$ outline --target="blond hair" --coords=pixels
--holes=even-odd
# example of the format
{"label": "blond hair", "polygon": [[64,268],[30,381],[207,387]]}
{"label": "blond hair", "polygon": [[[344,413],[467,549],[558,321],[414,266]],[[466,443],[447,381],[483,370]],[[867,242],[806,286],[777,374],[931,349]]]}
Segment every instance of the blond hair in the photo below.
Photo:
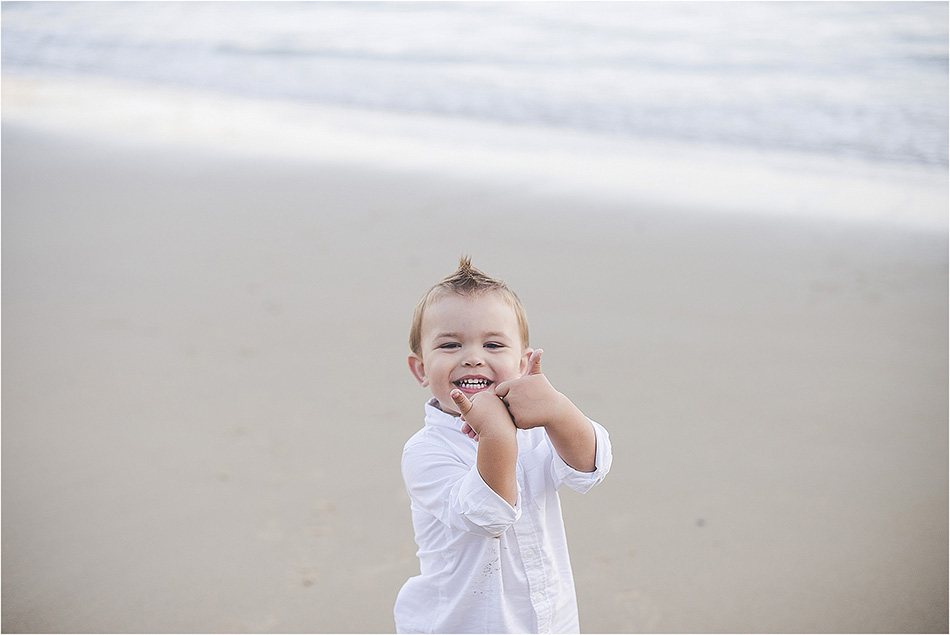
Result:
{"label": "blond hair", "polygon": [[527,348],[529,344],[529,334],[526,313],[518,296],[501,280],[493,278],[472,266],[470,257],[463,255],[460,259],[459,267],[455,272],[430,288],[417,304],[414,313],[409,338],[410,350],[417,355],[421,355],[422,321],[426,309],[440,298],[450,293],[455,293],[462,296],[478,296],[490,292],[497,292],[515,311],[523,347]]}

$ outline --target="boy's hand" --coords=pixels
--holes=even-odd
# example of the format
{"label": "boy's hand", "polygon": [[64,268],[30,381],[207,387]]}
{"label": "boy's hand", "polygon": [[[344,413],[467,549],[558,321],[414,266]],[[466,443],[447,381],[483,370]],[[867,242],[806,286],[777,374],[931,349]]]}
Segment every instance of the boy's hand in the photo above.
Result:
{"label": "boy's hand", "polygon": [[594,430],[586,416],[564,395],[553,388],[541,371],[540,359],[542,351],[538,349],[529,356],[528,374],[518,379],[500,383],[496,388],[496,393],[507,406],[515,426],[524,429],[544,426],[547,434],[559,456],[570,466],[579,471],[592,473],[596,468],[596,441]]}
{"label": "boy's hand", "polygon": [[566,398],[552,386],[542,372],[540,360],[543,351],[537,348],[529,358],[528,374],[518,379],[501,383],[496,386],[495,393],[505,404],[516,427],[526,429],[547,425],[558,420],[563,416]]}
{"label": "boy's hand", "polygon": [[514,431],[514,425],[511,417],[503,401],[491,392],[476,393],[471,400],[459,390],[453,390],[451,396],[459,411],[464,422],[461,431],[478,442],[480,435],[487,433],[492,434],[499,432]]}

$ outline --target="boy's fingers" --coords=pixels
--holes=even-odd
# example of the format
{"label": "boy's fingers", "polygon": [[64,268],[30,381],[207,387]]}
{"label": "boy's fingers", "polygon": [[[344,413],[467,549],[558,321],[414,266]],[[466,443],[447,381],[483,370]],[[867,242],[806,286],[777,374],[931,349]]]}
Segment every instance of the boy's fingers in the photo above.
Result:
{"label": "boy's fingers", "polygon": [[[542,374],[541,361],[542,349],[535,349],[530,355],[528,361],[528,371],[525,376]],[[519,380],[513,380],[499,383],[495,388],[495,394],[499,397],[503,399],[507,396],[513,383]]]}
{"label": "boy's fingers", "polygon": [[450,395],[455,403],[459,407],[460,413],[464,415],[466,413],[472,408],[472,403],[461,391],[456,389],[451,392]]}
{"label": "boy's fingers", "polygon": [[528,375],[535,375],[542,374],[541,365],[541,356],[544,350],[540,349],[536,349],[531,355],[529,359],[529,368]]}

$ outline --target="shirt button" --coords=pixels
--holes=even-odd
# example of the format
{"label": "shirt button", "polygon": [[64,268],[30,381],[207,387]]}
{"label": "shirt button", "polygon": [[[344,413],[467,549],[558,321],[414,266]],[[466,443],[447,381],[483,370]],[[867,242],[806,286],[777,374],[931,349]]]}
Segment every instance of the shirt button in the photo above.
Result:
{"label": "shirt button", "polygon": [[535,554],[534,550],[529,548],[530,549],[526,549],[525,554],[525,555],[528,559],[533,558]]}

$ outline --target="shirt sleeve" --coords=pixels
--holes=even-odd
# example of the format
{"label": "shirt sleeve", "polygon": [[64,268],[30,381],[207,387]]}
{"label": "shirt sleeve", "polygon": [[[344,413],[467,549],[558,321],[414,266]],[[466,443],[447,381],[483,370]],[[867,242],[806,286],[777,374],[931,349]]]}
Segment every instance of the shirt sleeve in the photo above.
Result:
{"label": "shirt sleeve", "polygon": [[422,441],[407,445],[402,456],[402,473],[412,503],[452,528],[489,537],[501,536],[521,515],[521,487],[519,483],[516,505],[513,507],[486,484],[479,473],[476,465],[467,465],[450,449],[431,442]]}
{"label": "shirt sleeve", "polygon": [[612,454],[609,436],[605,428],[596,422],[589,420],[594,429],[596,446],[595,455],[595,469],[591,472],[580,472],[568,465],[560,456],[552,446],[552,451],[554,455],[553,466],[553,476],[556,488],[565,485],[580,493],[585,493],[604,479],[610,468],[612,461]]}

